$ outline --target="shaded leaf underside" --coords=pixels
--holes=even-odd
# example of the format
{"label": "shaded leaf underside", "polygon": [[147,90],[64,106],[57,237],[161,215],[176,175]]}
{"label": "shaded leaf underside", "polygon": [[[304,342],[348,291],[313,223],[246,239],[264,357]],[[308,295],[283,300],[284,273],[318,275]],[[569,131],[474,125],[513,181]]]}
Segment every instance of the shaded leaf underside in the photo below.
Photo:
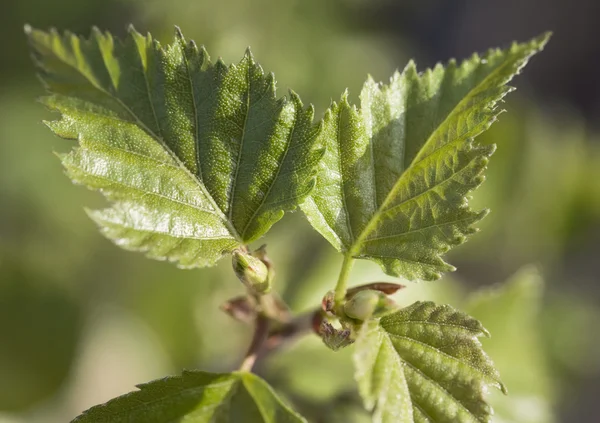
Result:
{"label": "shaded leaf underside", "polygon": [[67,34],[26,29],[42,79],[52,95],[42,100],[47,106],[62,113],[61,119],[47,124],[58,136],[79,141],[79,147],[61,158],[69,175],[75,181],[102,192],[115,203],[111,208],[89,213],[106,235],[125,248],[147,251],[151,257],[176,261],[183,266],[211,265],[225,252],[258,238],[308,194],[314,184],[314,169],[322,153],[314,146],[319,127],[312,125],[313,107],[305,109],[297,95],[276,99],[274,75],[266,75],[248,51],[237,65],[225,66],[220,60],[213,64],[204,49],[185,41],[179,31],[174,42],[164,48],[149,35],[145,37],[131,29],[124,41],[94,30],[89,40]]}
{"label": "shaded leaf underside", "polygon": [[159,423],[181,421],[192,423],[233,423],[237,422],[260,423],[305,423],[306,421],[283,403],[263,380],[252,374],[247,373],[217,374],[196,371],[184,372],[182,376],[166,378],[139,385],[139,391],[135,391],[89,409],[73,421],[78,423],[95,422],[118,423],[123,422],[138,423]]}
{"label": "shaded leaf underside", "polygon": [[482,57],[476,55],[458,65],[453,60],[445,67],[439,65],[420,74],[412,61],[401,74],[396,72],[388,85],[377,84],[369,77],[362,90],[360,110],[350,105],[346,94],[326,112],[320,137],[326,146],[326,154],[321,162],[316,187],[304,204],[303,209],[313,226],[339,250],[353,257],[371,259],[379,263],[388,274],[413,279],[433,280],[441,277],[441,272],[455,269],[440,258],[442,254],[465,240],[466,236],[475,232],[473,225],[485,215],[486,211],[473,211],[468,207],[467,194],[482,183],[484,169],[495,147],[474,145],[473,139],[493,123],[501,111],[497,107],[498,102],[512,89],[505,85],[547,41],[549,33],[527,43],[517,44],[506,50],[491,50]]}
{"label": "shaded leaf underside", "polygon": [[488,422],[491,417],[491,409],[484,399],[487,385],[492,385],[504,390],[492,362],[483,351],[477,337],[488,334],[480,322],[448,306],[438,306],[431,302],[417,302],[411,306],[377,320],[366,322],[356,342],[354,359],[359,390],[367,408],[374,411],[374,423],[397,423],[416,422],[423,423],[446,422]]}

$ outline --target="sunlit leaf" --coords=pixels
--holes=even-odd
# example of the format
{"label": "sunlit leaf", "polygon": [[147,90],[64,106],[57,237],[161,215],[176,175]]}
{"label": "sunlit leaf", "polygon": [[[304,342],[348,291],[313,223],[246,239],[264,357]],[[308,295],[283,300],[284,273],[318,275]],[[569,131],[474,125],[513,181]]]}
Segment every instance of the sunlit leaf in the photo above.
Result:
{"label": "sunlit leaf", "polygon": [[451,248],[465,241],[466,236],[476,231],[473,225],[485,215],[487,211],[474,211],[468,207],[467,195],[484,181],[483,172],[495,146],[479,146],[472,140],[490,126],[501,112],[498,103],[512,88],[506,85],[520,70],[532,55],[541,50],[549,38],[547,33],[527,43],[514,45],[507,50],[491,50],[483,56],[475,55],[459,64],[451,60],[445,68],[441,65],[418,74],[414,63],[409,63],[402,73],[396,72],[388,85],[377,84],[369,77],[361,93],[361,109],[350,105],[347,94],[343,95],[340,103],[334,103],[325,115],[321,137],[328,149],[321,163],[316,187],[302,207],[311,223],[334,247],[352,257],[372,259],[381,265],[388,274],[413,279],[433,280],[441,277],[441,272],[454,270],[440,256]]}
{"label": "sunlit leaf", "polygon": [[373,421],[377,423],[440,422],[489,422],[492,410],[483,397],[488,384],[505,390],[491,361],[483,351],[477,338],[488,334],[480,322],[448,306],[439,306],[431,302],[418,302],[392,314],[365,323],[357,339],[354,360],[359,390],[367,408],[374,411]]}
{"label": "sunlit leaf", "polygon": [[42,100],[48,107],[61,113],[61,119],[47,124],[60,137],[78,140],[80,146],[61,158],[68,174],[74,181],[100,191],[113,202],[112,207],[89,213],[106,235],[124,248],[145,251],[153,258],[171,260],[188,267],[211,265],[224,253],[260,237],[289,210],[293,209],[310,191],[314,184],[314,169],[322,153],[314,147],[319,126],[313,126],[313,107],[305,109],[296,93],[277,100],[273,74],[266,75],[248,51],[237,65],[226,66],[222,61],[211,62],[205,49],[185,40],[179,30],[173,43],[163,47],[149,35],[143,36],[132,29],[123,41],[95,29],[88,40],[68,33],[44,32],[26,27],[27,32],[42,79],[51,94]]}

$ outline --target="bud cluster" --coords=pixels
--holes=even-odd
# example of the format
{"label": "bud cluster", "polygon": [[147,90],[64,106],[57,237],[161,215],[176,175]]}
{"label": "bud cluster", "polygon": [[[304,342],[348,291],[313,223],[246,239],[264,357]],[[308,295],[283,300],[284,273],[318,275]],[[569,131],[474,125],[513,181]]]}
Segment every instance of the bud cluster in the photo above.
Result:
{"label": "bud cluster", "polygon": [[[405,286],[402,285],[382,282],[363,285],[348,290],[343,304],[336,304],[334,291],[329,291],[322,299],[322,310],[314,324],[314,329],[321,337],[326,345],[334,351],[354,343],[353,335],[366,319],[379,317],[396,308],[396,304],[388,297]],[[339,328],[333,327],[331,320],[337,321]]]}

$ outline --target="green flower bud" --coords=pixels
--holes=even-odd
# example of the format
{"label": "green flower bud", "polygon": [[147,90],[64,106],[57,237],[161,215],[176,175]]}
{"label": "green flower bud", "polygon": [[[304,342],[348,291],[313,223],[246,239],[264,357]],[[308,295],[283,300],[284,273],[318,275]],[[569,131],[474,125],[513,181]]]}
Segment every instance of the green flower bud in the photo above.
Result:
{"label": "green flower bud", "polygon": [[271,273],[265,263],[258,258],[246,252],[239,250],[234,250],[232,258],[232,264],[234,271],[242,283],[251,291],[258,294],[264,294],[269,292],[271,288]]}
{"label": "green flower bud", "polygon": [[393,303],[384,292],[368,289],[357,292],[344,304],[344,311],[347,316],[354,319],[364,321],[376,314],[389,310]]}

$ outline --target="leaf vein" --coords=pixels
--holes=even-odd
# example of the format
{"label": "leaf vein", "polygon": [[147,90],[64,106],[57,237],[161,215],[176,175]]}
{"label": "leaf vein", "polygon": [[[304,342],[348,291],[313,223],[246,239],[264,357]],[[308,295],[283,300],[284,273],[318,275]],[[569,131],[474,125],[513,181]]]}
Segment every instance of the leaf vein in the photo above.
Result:
{"label": "leaf vein", "polygon": [[469,217],[454,220],[421,227],[411,230],[405,232],[392,234],[384,236],[379,236],[371,238],[366,239],[363,243],[367,243],[377,241],[393,238],[405,236],[413,233],[417,233],[426,230],[444,226],[449,225],[453,225],[459,223],[465,222],[476,218],[476,216],[467,216]]}
{"label": "leaf vein", "polygon": [[[461,360],[431,345],[426,343],[407,336],[400,335],[385,331],[390,337],[403,339],[411,343],[419,345],[427,349],[432,350],[447,358],[449,360],[469,368],[482,375],[489,381],[492,378],[483,371],[483,370],[473,366],[469,363]],[[474,338],[470,340],[473,342],[478,342]],[[404,358],[403,361],[408,362]],[[495,380],[494,383],[498,383]]]}
{"label": "leaf vein", "polygon": [[[246,231],[257,215],[259,211],[265,204],[272,205],[277,205],[278,202],[265,203],[273,188],[279,176],[284,163],[287,157],[294,133],[296,128],[297,122],[297,116],[296,116],[292,127],[290,131],[284,152],[280,160],[277,161],[277,166],[275,174],[271,180],[269,184],[268,188],[266,192],[261,199],[260,203],[253,213],[251,218],[249,219],[241,233],[241,236],[244,238]],[[292,198],[295,199],[298,197],[297,195]],[[294,171],[297,172],[298,168]]]}
{"label": "leaf vein", "polygon": [[445,388],[438,383],[438,382],[434,380],[417,367],[407,360],[403,358],[403,362],[409,367],[412,368],[415,372],[419,374],[425,379],[430,382],[432,386],[436,387],[438,390],[447,395],[449,398],[469,415],[477,421],[481,421],[470,410],[455,397]]}

